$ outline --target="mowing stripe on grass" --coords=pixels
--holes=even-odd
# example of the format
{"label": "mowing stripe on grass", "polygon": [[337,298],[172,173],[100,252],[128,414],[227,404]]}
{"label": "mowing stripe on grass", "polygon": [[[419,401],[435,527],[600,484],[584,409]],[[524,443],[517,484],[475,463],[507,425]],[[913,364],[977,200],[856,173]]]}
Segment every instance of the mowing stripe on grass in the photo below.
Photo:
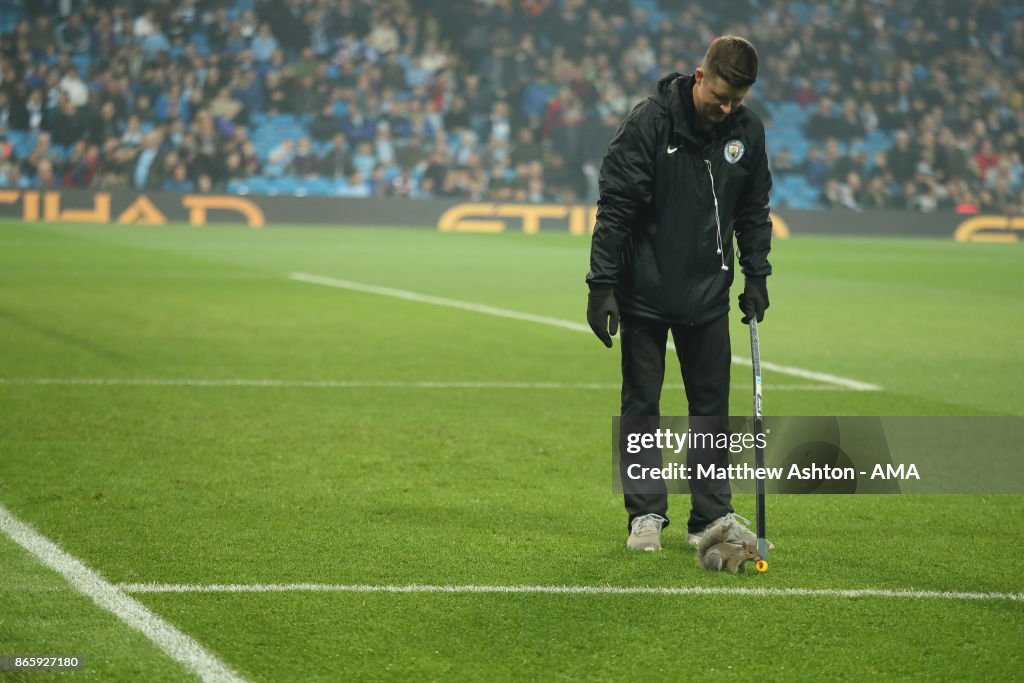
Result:
{"label": "mowing stripe on grass", "polygon": [[[555,390],[616,390],[620,388],[620,384],[602,383],[448,381],[339,380],[236,379],[167,378],[0,378],[0,385],[43,386],[147,386],[226,387],[336,388],[461,389]],[[772,391],[838,391],[846,389],[839,386],[826,384],[772,385]],[[682,383],[664,385],[668,389],[683,389]]]}
{"label": "mowing stripe on grass", "polygon": [[28,525],[13,516],[4,506],[0,505],[0,530],[44,564],[61,575],[74,587],[129,626],[139,631],[170,657],[194,672],[204,681],[213,683],[244,682],[245,680],[196,641],[167,622],[62,549]]}
{"label": "mowing stripe on grass", "polygon": [[122,583],[118,588],[131,593],[238,593],[305,592],[398,593],[564,594],[631,595],[639,594],[686,596],[801,597],[846,598],[892,598],[1001,601],[1024,602],[1024,593],[979,592],[877,589],[872,588],[848,589],[711,587],[682,587],[538,585],[429,585],[417,584],[403,585],[325,584],[305,583],[283,584],[184,584]]}
{"label": "mowing stripe on grass", "polygon": [[[592,335],[592,331],[588,325],[558,318],[538,315],[453,299],[393,288],[373,285],[347,280],[299,272],[294,272],[289,275],[292,280],[379,295],[416,302],[440,306],[551,326]],[[833,384],[849,390],[858,391],[881,391],[883,387],[869,383],[820,372],[762,361],[761,365],[762,369],[804,379]],[[751,360],[745,357],[734,355],[731,360],[737,364],[751,366]],[[671,340],[668,347],[674,349]]]}

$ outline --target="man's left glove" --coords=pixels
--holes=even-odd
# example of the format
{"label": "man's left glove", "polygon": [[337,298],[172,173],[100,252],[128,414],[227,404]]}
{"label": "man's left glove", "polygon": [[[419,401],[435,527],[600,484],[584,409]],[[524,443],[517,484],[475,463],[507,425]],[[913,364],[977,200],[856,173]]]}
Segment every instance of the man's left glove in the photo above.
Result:
{"label": "man's left glove", "polygon": [[619,311],[613,288],[604,289],[591,289],[588,297],[587,316],[588,323],[595,334],[609,349],[613,346],[612,337],[618,332],[619,318]]}
{"label": "man's left glove", "polygon": [[752,317],[759,323],[763,321],[765,310],[770,306],[765,277],[746,277],[743,293],[739,297],[739,306],[744,316],[741,321],[748,325]]}

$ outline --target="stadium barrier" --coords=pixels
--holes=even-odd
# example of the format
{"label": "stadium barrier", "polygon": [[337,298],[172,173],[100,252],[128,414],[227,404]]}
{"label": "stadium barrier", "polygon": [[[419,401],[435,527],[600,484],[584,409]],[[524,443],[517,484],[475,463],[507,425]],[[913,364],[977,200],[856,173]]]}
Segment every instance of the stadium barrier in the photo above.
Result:
{"label": "stadium barrier", "polygon": [[[121,191],[104,192],[80,191],[0,190],[0,218],[53,222],[158,226],[182,223],[197,227],[213,223],[243,224],[251,228],[294,225],[409,227],[431,228],[448,232],[565,232],[584,236],[593,230],[597,208],[583,205],[498,203],[380,198],[338,198],[314,196],[217,195]],[[926,237],[948,237],[961,241],[1018,242],[1024,235],[1024,217],[989,215],[964,216],[952,213],[922,213],[888,210],[855,212],[844,210],[818,211],[785,210],[772,212],[775,236],[785,238],[792,235]]]}

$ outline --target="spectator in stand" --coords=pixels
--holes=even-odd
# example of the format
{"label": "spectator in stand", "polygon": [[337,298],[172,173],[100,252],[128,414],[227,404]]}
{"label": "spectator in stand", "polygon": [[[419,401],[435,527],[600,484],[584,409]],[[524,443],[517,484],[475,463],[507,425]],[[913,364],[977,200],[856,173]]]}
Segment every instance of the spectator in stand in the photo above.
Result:
{"label": "spectator in stand", "polygon": [[853,159],[844,153],[837,139],[835,138],[830,138],[826,141],[825,154],[825,161],[829,171],[829,176],[837,179],[841,181],[845,180],[847,175],[851,170],[855,170]]}
{"label": "spectator in stand", "polygon": [[0,90],[0,130],[14,127],[11,124],[11,115],[13,109],[8,92]]}
{"label": "spectator in stand", "polygon": [[76,67],[71,66],[66,74],[60,79],[59,88],[61,93],[66,94],[72,104],[76,107],[83,107],[88,101],[88,86],[80,77]]}
{"label": "spectator in stand", "polygon": [[91,127],[90,138],[95,144],[100,145],[110,138],[120,139],[122,132],[115,105],[112,101],[108,100],[102,104],[99,114]]}
{"label": "spectator in stand", "polygon": [[[429,13],[403,0],[177,1],[169,5],[41,0],[14,4],[0,72],[0,123],[10,130],[52,131],[65,146],[83,140],[102,146],[98,184],[133,178],[145,129],[164,123],[160,154],[179,151],[196,183],[221,188],[231,152],[239,152],[239,168],[251,173],[265,160],[272,174],[280,164],[243,150],[253,129],[275,149],[281,137],[251,114],[293,114],[304,131],[286,133],[328,142],[341,129],[352,144],[373,143],[362,165],[365,188],[413,197],[455,192],[463,196],[527,198],[566,196],[567,187],[582,201],[593,195],[598,163],[593,150],[606,148],[616,125],[647,92],[650,74],[693,68],[711,37],[741,24],[756,36],[760,49],[773,57],[770,73],[746,105],[774,118],[775,128],[795,126],[775,108],[788,102],[819,109],[805,127],[826,151],[808,160],[809,180],[823,188],[828,176],[849,187],[851,171],[865,178],[855,198],[862,205],[884,188],[892,201],[922,209],[964,206],[984,210],[1019,207],[1024,141],[1024,20],[1009,0],[943,1],[921,15],[902,3],[839,3],[805,13],[792,4],[750,0],[739,13],[731,6],[666,5],[657,22],[625,0],[534,2],[435,3]],[[861,158],[831,151],[830,137],[844,144],[863,139],[867,153],[888,152],[888,164],[865,167]],[[392,162],[411,170],[400,191],[380,177]],[[458,159],[466,167],[445,180],[452,161],[446,134],[459,135]],[[37,161],[7,174],[18,182],[35,182]],[[107,172],[108,156],[131,159],[124,172]],[[483,169],[506,163],[505,180],[488,179]],[[536,161],[552,164],[548,179],[530,174]],[[65,179],[70,168],[55,158],[54,177]],[[339,103],[326,115],[323,102]],[[787,168],[780,153],[771,163]]]}
{"label": "spectator in stand", "polygon": [[542,146],[535,138],[535,132],[530,128],[524,126],[518,130],[516,143],[513,148],[511,154],[511,162],[514,167],[541,158],[542,152]]}
{"label": "spectator in stand", "polygon": [[804,172],[810,184],[818,188],[823,188],[830,174],[830,169],[828,164],[822,155],[820,147],[811,147],[805,160],[804,165]]}
{"label": "spectator in stand", "polygon": [[147,13],[151,18],[147,25],[153,30],[146,28],[143,30],[150,31],[140,37],[137,31],[135,35],[139,38],[138,43],[141,50],[147,57],[153,58],[160,54],[169,52],[171,47],[170,42],[155,19],[155,14],[151,11]]}
{"label": "spectator in stand", "polygon": [[155,122],[155,114],[151,105],[151,100],[148,94],[143,93],[138,95],[135,101],[134,114],[142,124],[151,124]]}
{"label": "spectator in stand", "polygon": [[504,101],[498,101],[493,104],[483,132],[483,138],[490,143],[499,142],[510,142],[512,131],[511,115],[508,103]]}
{"label": "spectator in stand", "polygon": [[864,209],[887,209],[892,208],[891,194],[881,176],[874,176],[866,183],[859,194],[857,194],[856,199],[859,206]]}
{"label": "spectator in stand", "polygon": [[72,158],[67,166],[67,170],[63,179],[63,185],[67,187],[84,189],[92,186],[99,170],[100,162],[99,148],[95,145],[86,145],[85,140],[77,142]]}
{"label": "spectator in stand", "polygon": [[129,174],[134,162],[134,152],[129,148],[123,148],[117,139],[108,139],[104,144],[101,155],[101,164],[99,172],[99,178],[96,184],[98,190],[130,189]]}
{"label": "spectator in stand", "polygon": [[310,177],[318,174],[320,165],[320,161],[313,151],[309,138],[304,137],[299,139],[294,156],[286,169],[286,174],[302,177]]}
{"label": "spectator in stand", "polygon": [[981,144],[976,154],[974,155],[973,160],[977,170],[977,174],[984,182],[988,176],[990,170],[998,166],[1000,162],[1000,156],[995,152],[991,141],[986,139]]}
{"label": "spectator in stand", "polygon": [[274,177],[282,176],[290,166],[295,156],[295,145],[293,140],[289,139],[284,139],[270,152],[263,170],[267,176]]}
{"label": "spectator in stand", "polygon": [[355,104],[350,104],[348,115],[342,119],[342,130],[349,140],[358,141],[368,140],[374,138],[375,128],[374,122],[365,116],[361,107]]}
{"label": "spectator in stand", "polygon": [[887,153],[883,150],[875,152],[868,174],[869,178],[873,178],[878,177],[884,180],[892,177],[891,173],[888,167],[888,162]]}
{"label": "spectator in stand", "polygon": [[391,126],[385,121],[381,121],[377,126],[377,133],[374,142],[374,151],[375,157],[383,166],[390,166],[395,162],[396,158],[395,146],[391,134]]}
{"label": "spectator in stand", "polygon": [[[81,15],[72,12],[56,33],[57,43],[62,51],[78,54],[90,54],[92,46],[92,36],[90,31],[82,25]],[[82,105],[76,103],[77,107]]]}
{"label": "spectator in stand", "polygon": [[54,174],[54,167],[52,162],[46,159],[42,159],[35,168],[35,173],[28,185],[34,189],[56,189],[59,187]]}
{"label": "spectator in stand", "polygon": [[804,132],[808,138],[818,141],[823,141],[831,137],[839,137],[843,135],[845,128],[842,121],[835,115],[834,104],[831,98],[825,97],[820,101],[817,113],[811,117],[806,126]]}
{"label": "spectator in stand", "polygon": [[137,115],[128,116],[126,127],[121,137],[121,144],[127,146],[136,146],[141,144],[144,136],[141,126],[140,120]]}
{"label": "spectator in stand", "polygon": [[242,163],[242,156],[239,151],[233,150],[228,152],[224,159],[223,167],[219,171],[217,180],[214,184],[216,189],[220,191],[224,191],[229,183],[233,180],[244,178],[248,176]]}
{"label": "spectator in stand", "polygon": [[769,156],[769,158],[772,174],[780,177],[797,174],[801,171],[792,160],[790,151],[786,148],[780,148],[777,154]]}
{"label": "spectator in stand", "polygon": [[837,137],[841,140],[847,141],[857,139],[863,139],[867,132],[859,117],[856,101],[849,97],[844,103],[840,118]]}
{"label": "spectator in stand", "polygon": [[243,110],[256,111],[261,111],[264,107],[263,96],[263,91],[259,83],[258,72],[254,69],[247,69],[239,74],[231,91],[232,97],[242,104]]}
{"label": "spectator in stand", "polygon": [[322,106],[320,111],[310,125],[310,131],[312,138],[320,142],[324,142],[330,140],[337,134],[340,129],[340,121],[334,112],[334,105],[333,101],[327,101]]}
{"label": "spectator in stand", "polygon": [[449,132],[458,132],[470,129],[470,115],[466,107],[466,101],[462,96],[457,95],[453,98],[451,107],[444,117],[444,129]]}
{"label": "spectator in stand", "polygon": [[242,172],[245,177],[249,177],[260,174],[262,168],[262,164],[256,152],[254,144],[251,141],[247,140],[241,144],[240,161]]}
{"label": "spectator in stand", "polygon": [[53,142],[58,145],[65,146],[71,145],[85,136],[86,128],[77,108],[71,100],[67,93],[61,95],[57,110],[48,126],[52,135]]}
{"label": "spectator in stand", "polygon": [[278,48],[278,40],[272,35],[270,24],[264,23],[259,26],[258,32],[252,39],[250,48],[253,60],[259,64],[264,64],[270,61],[271,57]]}
{"label": "spectator in stand", "polygon": [[859,208],[854,197],[852,189],[849,184],[842,182],[836,178],[828,178],[822,194],[822,203],[829,208],[844,208],[856,210]]}
{"label": "spectator in stand", "polygon": [[328,177],[336,179],[347,178],[355,172],[347,147],[347,141],[344,133],[339,132],[334,135],[330,149],[321,161],[321,173]]}
{"label": "spectator in stand", "polygon": [[909,134],[904,130],[899,130],[896,135],[896,144],[888,153],[888,166],[895,180],[902,184],[911,179],[917,166],[918,154],[916,150],[911,147]]}
{"label": "spectator in stand", "polygon": [[37,132],[44,126],[46,117],[45,99],[43,91],[39,89],[33,89],[22,107],[15,103],[12,109],[12,117],[9,124],[12,129],[32,131]]}
{"label": "spectator in stand", "polygon": [[352,161],[353,164],[361,178],[367,178],[372,177],[373,170],[376,165],[376,159],[372,142],[364,140],[358,144],[357,149]]}
{"label": "spectator in stand", "polygon": [[155,119],[160,122],[166,122],[172,119],[178,118],[182,118],[186,119],[190,118],[189,113],[188,103],[182,93],[180,84],[171,84],[166,91],[158,97],[154,106],[154,111]]}
{"label": "spectator in stand", "polygon": [[213,116],[229,122],[234,121],[243,110],[243,106],[241,102],[233,97],[228,87],[222,87],[215,98],[210,102],[209,111]]}
{"label": "spectator in stand", "polygon": [[188,170],[185,163],[180,162],[174,165],[170,176],[165,180],[162,189],[171,192],[191,192],[195,189],[195,185],[188,177]]}
{"label": "spectator in stand", "polygon": [[14,149],[14,146],[4,135],[0,135],[0,187],[9,187],[16,186],[20,175],[17,159]]}
{"label": "spectator in stand", "polygon": [[159,190],[163,184],[163,164],[160,155],[161,134],[153,130],[144,136],[141,148],[138,153],[133,172],[133,183],[135,188],[139,190]]}

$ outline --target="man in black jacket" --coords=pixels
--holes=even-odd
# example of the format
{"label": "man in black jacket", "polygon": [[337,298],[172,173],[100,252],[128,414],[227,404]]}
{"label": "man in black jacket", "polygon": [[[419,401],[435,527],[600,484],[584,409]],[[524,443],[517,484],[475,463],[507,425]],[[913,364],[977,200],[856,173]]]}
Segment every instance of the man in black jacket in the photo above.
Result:
{"label": "man in black jacket", "polygon": [[[714,40],[694,75],[671,74],[658,82],[657,93],[637,105],[620,126],[607,151],[599,174],[600,196],[590,258],[588,323],[609,349],[621,318],[622,376],[620,440],[621,472],[630,535],[626,546],[633,549],[659,550],[661,529],[668,524],[666,487],[661,480],[638,482],[626,475],[628,464],[661,467],[661,450],[649,448],[631,456],[624,447],[628,434],[657,430],[668,331],[672,332],[688,402],[691,432],[726,434],[731,356],[728,320],[729,290],[734,278],[733,237],[735,233],[745,285],[739,301],[744,323],[755,317],[760,323],[769,304],[766,283],[772,226],[768,207],[771,184],[761,120],[740,104],[757,77],[758,59],[754,47],[741,37],[727,36]],[[733,518],[727,481],[716,488],[695,484],[691,478],[691,507],[687,540],[695,545],[704,529],[722,517]],[[689,448],[686,464],[727,463],[725,449]]]}

